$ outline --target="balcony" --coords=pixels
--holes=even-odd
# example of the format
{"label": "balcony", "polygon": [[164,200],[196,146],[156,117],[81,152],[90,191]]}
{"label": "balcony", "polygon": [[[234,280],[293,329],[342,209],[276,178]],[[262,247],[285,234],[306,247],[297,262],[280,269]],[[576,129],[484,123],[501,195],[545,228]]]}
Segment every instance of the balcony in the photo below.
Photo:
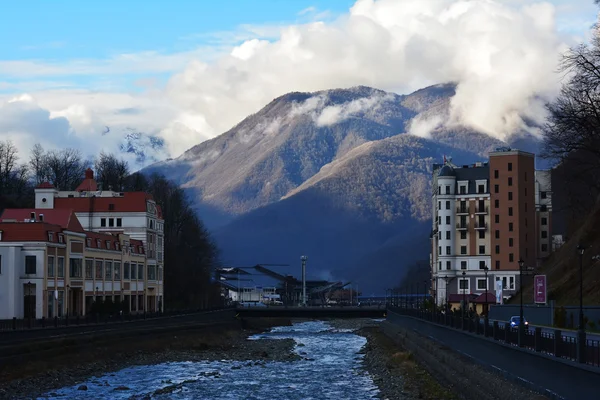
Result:
{"label": "balcony", "polygon": [[486,223],[481,224],[476,222],[474,228],[477,230],[487,230],[488,226],[488,224]]}
{"label": "balcony", "polygon": [[468,207],[457,207],[456,210],[456,214],[458,215],[462,214],[466,215],[469,214],[469,210]]}
{"label": "balcony", "polygon": [[488,214],[489,212],[489,207],[487,206],[483,207],[477,207],[475,211],[475,214]]}
{"label": "balcony", "polygon": [[456,229],[461,230],[467,230],[469,225],[468,222],[464,223],[459,222],[459,223],[456,224]]}

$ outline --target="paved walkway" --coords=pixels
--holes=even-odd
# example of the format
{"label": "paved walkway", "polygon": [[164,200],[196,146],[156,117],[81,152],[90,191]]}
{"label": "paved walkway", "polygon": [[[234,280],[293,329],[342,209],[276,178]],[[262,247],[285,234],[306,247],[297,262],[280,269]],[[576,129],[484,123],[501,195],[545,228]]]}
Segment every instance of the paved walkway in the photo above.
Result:
{"label": "paved walkway", "polygon": [[504,373],[508,373],[545,390],[556,398],[579,400],[588,400],[600,399],[600,368],[598,373],[584,370],[556,361],[548,359],[516,349],[511,349],[489,341],[483,338],[477,338],[462,332],[409,317],[402,316],[389,312],[388,321],[417,331],[422,334],[440,342],[460,353],[465,354]]}

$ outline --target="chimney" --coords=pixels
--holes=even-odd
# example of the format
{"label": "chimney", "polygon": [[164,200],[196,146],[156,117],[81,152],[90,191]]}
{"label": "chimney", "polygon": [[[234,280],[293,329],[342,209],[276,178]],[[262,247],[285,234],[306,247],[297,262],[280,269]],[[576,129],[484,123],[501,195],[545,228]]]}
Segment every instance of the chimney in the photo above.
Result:
{"label": "chimney", "polygon": [[30,221],[31,219],[34,223],[36,219],[36,216],[35,212],[31,212],[30,215]]}
{"label": "chimney", "polygon": [[39,214],[39,220],[40,222],[44,222],[44,214]]}
{"label": "chimney", "polygon": [[92,169],[90,168],[88,168],[85,172],[85,179],[94,179],[94,173]]}
{"label": "chimney", "polygon": [[4,231],[0,230],[0,241],[2,241],[2,238],[3,232]]}

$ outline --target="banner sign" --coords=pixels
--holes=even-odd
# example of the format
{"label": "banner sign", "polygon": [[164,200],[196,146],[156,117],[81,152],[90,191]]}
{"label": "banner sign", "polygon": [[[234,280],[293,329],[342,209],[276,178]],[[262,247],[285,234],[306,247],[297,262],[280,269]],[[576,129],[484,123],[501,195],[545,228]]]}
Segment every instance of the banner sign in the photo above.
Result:
{"label": "banner sign", "polygon": [[547,286],[546,275],[536,275],[534,278],[534,302],[538,304],[547,304]]}
{"label": "banner sign", "polygon": [[496,302],[498,304],[503,304],[503,288],[502,279],[501,281],[500,279],[495,281]]}

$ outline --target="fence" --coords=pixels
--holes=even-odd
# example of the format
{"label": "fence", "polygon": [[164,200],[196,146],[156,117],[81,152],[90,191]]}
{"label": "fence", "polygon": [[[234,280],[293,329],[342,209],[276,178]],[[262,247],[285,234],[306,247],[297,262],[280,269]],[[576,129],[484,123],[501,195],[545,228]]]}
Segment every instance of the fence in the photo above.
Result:
{"label": "fence", "polygon": [[552,333],[539,327],[532,328],[524,327],[521,339],[519,341],[519,329],[512,326],[508,323],[500,323],[496,321],[483,320],[477,316],[472,317],[463,316],[459,313],[450,313],[434,312],[430,310],[403,308],[405,307],[388,307],[389,310],[401,315],[409,316],[446,326],[451,328],[463,330],[511,345],[517,346],[541,353],[560,358],[587,364],[596,367],[600,367],[600,341],[596,340],[584,339],[580,349],[577,337],[563,336],[562,330],[555,329]]}
{"label": "fence", "polygon": [[15,318],[6,320],[0,320],[0,331],[9,331],[24,330],[43,329],[74,326],[107,324],[112,323],[118,323],[170,317],[187,315],[227,309],[232,307],[213,307],[209,308],[186,310],[177,310],[161,312],[108,315],[101,315],[97,314],[93,315],[61,317],[57,317],[48,319],[44,318],[36,319],[19,319]]}

